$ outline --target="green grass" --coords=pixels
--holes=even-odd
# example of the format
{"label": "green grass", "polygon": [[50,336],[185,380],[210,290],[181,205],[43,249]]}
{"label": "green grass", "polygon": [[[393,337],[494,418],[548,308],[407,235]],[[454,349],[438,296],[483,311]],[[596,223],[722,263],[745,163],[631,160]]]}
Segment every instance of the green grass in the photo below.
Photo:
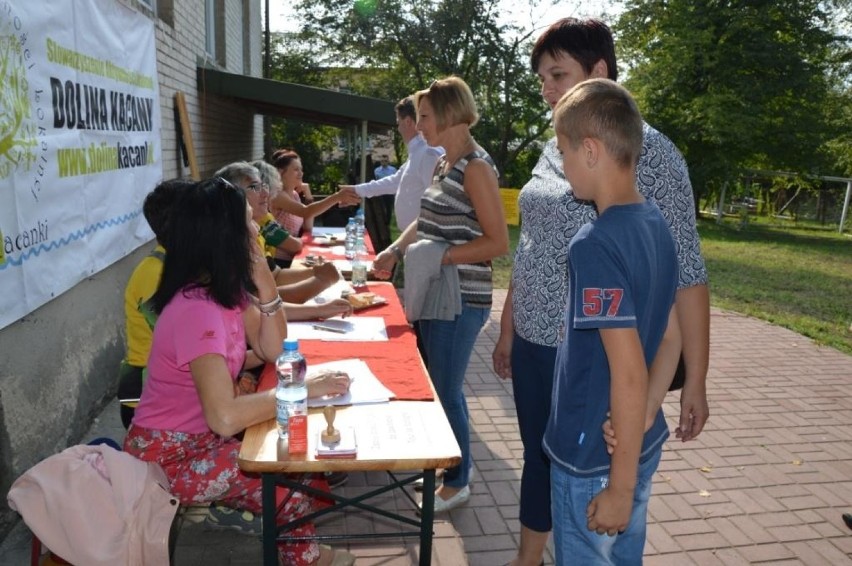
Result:
{"label": "green grass", "polygon": [[[699,220],[699,230],[710,279],[711,304],[716,307],[745,314],[788,328],[822,344],[852,355],[852,237],[822,227],[782,226],[753,220],[747,225],[739,228],[739,221],[735,219],[717,226],[714,220]],[[494,261],[494,280],[496,288],[507,288],[511,269],[511,255]],[[515,249],[519,231],[517,227],[510,226],[511,250]]]}
{"label": "green grass", "polygon": [[754,221],[739,229],[737,220],[717,225],[714,220],[701,220],[698,226],[710,278],[711,302],[714,306],[756,317],[787,328],[813,339],[818,343],[852,354],[852,239],[833,230],[816,227],[789,227]]}

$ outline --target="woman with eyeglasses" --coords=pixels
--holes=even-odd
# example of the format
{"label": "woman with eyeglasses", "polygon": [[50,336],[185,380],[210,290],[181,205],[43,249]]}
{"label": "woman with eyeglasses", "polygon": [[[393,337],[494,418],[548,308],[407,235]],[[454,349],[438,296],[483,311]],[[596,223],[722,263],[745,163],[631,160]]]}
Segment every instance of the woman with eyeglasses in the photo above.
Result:
{"label": "woman with eyeglasses", "polygon": [[494,161],[472,136],[470,130],[479,120],[472,92],[466,83],[457,76],[432,82],[428,89],[417,92],[414,97],[417,110],[417,127],[430,147],[444,147],[445,153],[437,163],[431,186],[423,194],[419,216],[388,249],[380,253],[373,265],[377,276],[388,277],[396,262],[405,255],[405,312],[418,330],[429,373],[461,450],[462,464],[446,470],[435,495],[435,512],[448,511],[468,501],[471,467],[468,410],[463,388],[465,374],[475,341],[489,315],[492,302],[492,259],[508,253],[508,234],[498,187],[498,173]]}
{"label": "woman with eyeglasses", "polygon": [[[303,182],[303,169],[300,157],[294,150],[280,149],[272,154],[271,163],[279,172],[281,181],[281,191],[271,193],[270,210],[278,222],[295,237],[311,233],[316,216],[325,212],[335,205],[346,206],[360,204],[360,198],[353,190],[342,189],[319,201],[315,201],[308,184]],[[293,254],[280,250],[276,255],[276,259],[292,261]]]}
{"label": "woman with eyeglasses", "polygon": [[[140,459],[160,463],[170,481],[170,489],[185,505],[220,501],[229,507],[260,513],[262,505],[260,477],[243,474],[236,461],[242,443],[233,436],[254,424],[274,418],[276,405],[274,390],[240,395],[235,385],[246,356],[246,343],[263,360],[272,362],[280,352],[282,340],[286,335],[286,321],[274,279],[265,261],[244,192],[221,177],[195,184],[183,191],[172,207],[165,246],[168,251],[160,283],[151,301],[158,318],[148,361],[149,375],[124,444],[125,450]],[[336,559],[351,564],[351,555],[309,542],[279,543],[279,558],[282,564],[305,565],[329,565]],[[279,488],[288,499],[279,513],[279,522],[289,522],[312,511],[317,503],[313,498]],[[293,534],[311,537],[316,533],[312,523],[296,528]],[[308,482],[322,490],[326,483],[319,477]],[[309,386],[309,397],[328,393]]]}

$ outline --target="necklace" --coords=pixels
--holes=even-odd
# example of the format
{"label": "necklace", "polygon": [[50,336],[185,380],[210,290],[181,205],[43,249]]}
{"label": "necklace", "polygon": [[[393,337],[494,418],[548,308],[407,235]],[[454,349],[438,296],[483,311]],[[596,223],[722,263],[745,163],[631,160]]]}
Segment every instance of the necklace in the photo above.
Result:
{"label": "necklace", "polygon": [[468,138],[464,145],[460,147],[459,153],[450,160],[449,153],[445,153],[445,174],[447,174],[452,168],[459,159],[468,153],[468,148],[475,146],[473,137],[468,133]]}

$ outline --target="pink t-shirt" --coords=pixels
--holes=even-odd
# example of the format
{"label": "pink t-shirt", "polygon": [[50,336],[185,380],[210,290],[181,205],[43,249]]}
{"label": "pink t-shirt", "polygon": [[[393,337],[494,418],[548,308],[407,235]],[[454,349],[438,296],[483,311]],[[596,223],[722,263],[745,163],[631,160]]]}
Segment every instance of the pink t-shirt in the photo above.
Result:
{"label": "pink t-shirt", "polygon": [[241,308],[226,309],[209,299],[205,291],[197,289],[178,292],[160,314],[154,329],[152,345],[148,362],[148,375],[133,421],[135,425],[145,428],[193,433],[204,433],[210,430],[203,415],[202,406],[189,367],[190,362],[206,354],[217,354],[223,356],[232,378],[236,379],[244,363],[246,354],[246,340]]}

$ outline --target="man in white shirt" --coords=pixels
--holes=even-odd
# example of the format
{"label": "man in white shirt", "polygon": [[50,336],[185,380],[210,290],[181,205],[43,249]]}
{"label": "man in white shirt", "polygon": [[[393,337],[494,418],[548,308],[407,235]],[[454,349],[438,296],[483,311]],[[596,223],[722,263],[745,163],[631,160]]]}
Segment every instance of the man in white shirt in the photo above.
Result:
{"label": "man in white shirt", "polygon": [[409,157],[393,175],[358,185],[340,185],[341,190],[352,189],[361,197],[372,197],[388,194],[395,194],[394,208],[399,229],[403,230],[419,216],[421,196],[431,183],[434,170],[439,157],[444,153],[443,148],[429,146],[416,129],[416,111],[412,97],[405,97],[395,107],[397,128],[407,146]]}

